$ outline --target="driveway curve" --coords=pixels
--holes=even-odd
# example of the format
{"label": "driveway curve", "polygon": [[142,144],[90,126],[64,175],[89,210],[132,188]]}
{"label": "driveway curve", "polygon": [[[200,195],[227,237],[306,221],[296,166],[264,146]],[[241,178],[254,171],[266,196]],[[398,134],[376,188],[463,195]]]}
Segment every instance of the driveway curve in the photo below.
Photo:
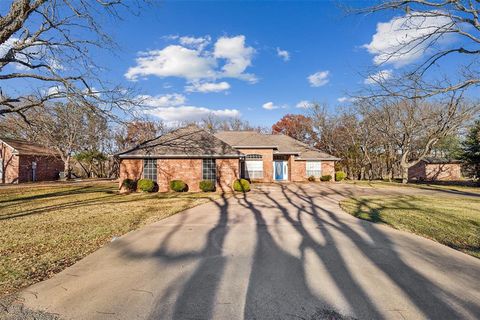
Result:
{"label": "driveway curve", "polygon": [[343,212],[337,202],[347,196],[408,191],[376,190],[343,184],[281,184],[261,186],[247,195],[237,195],[196,207],[123,236],[50,279],[27,288],[21,295],[27,308],[58,314],[65,319],[344,319],[480,319],[480,260],[424,238],[357,219]]}

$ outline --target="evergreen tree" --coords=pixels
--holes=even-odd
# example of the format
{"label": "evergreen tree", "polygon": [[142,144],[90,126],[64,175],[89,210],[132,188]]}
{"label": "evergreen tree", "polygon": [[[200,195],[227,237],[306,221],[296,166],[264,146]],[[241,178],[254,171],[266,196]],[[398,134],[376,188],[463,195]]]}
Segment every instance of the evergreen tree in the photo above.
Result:
{"label": "evergreen tree", "polygon": [[475,121],[475,122],[469,130],[468,134],[462,144],[463,154],[463,159],[469,164],[473,174],[476,179],[480,179],[480,119]]}

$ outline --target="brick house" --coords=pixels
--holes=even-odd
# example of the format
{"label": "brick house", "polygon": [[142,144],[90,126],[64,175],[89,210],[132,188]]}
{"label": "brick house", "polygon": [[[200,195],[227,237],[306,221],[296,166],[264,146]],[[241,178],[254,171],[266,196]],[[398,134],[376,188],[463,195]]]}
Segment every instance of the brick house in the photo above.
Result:
{"label": "brick house", "polygon": [[59,179],[59,174],[63,169],[63,163],[54,151],[38,144],[18,139],[0,138],[0,183],[18,183],[38,181],[48,181]]}
{"label": "brick house", "polygon": [[199,181],[204,180],[212,180],[216,181],[217,190],[229,191],[235,179],[242,177],[255,181],[267,182],[278,181],[305,181],[311,175],[318,177],[328,174],[334,176],[334,162],[339,159],[315,149],[287,136],[281,135],[268,135],[250,131],[236,131],[220,132],[214,135],[193,125],[176,130],[146,142],[130,150],[118,154],[120,161],[120,184],[127,178],[137,180],[141,178],[147,178],[156,181],[159,187],[159,191],[164,192],[169,190],[169,181],[178,179],[183,180],[188,186],[190,191],[199,191]]}
{"label": "brick house", "polygon": [[311,176],[318,178],[324,175],[330,175],[333,177],[335,172],[334,163],[340,159],[319,150],[311,147],[297,140],[282,134],[264,134],[252,131],[223,131],[216,134],[216,136],[244,154],[246,158],[241,163],[241,170],[242,176],[254,181],[264,182],[283,181],[291,181],[296,182],[305,181]]}
{"label": "brick house", "polygon": [[409,168],[408,173],[408,180],[427,181],[446,181],[461,180],[461,167],[462,161],[449,159],[428,157],[424,159],[415,165]]}

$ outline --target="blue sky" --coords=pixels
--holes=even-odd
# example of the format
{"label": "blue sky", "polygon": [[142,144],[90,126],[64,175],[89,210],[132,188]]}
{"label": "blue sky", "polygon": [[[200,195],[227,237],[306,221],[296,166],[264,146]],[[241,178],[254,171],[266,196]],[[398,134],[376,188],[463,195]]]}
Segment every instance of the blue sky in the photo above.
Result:
{"label": "blue sky", "polygon": [[[287,113],[297,113],[305,111],[295,107],[301,101],[311,101],[328,102],[332,109],[338,104],[337,99],[346,96],[346,92],[357,89],[365,81],[361,75],[372,63],[372,56],[361,46],[370,42],[376,27],[376,21],[357,16],[347,16],[334,2],[166,2],[137,17],[130,17],[116,26],[114,34],[122,49],[113,69],[113,77],[120,78],[134,65],[139,52],[164,49],[170,45],[178,45],[179,41],[172,36],[201,38],[210,37],[211,41],[205,50],[213,50],[216,41],[222,37],[245,37],[245,46],[254,49],[250,64],[243,73],[254,74],[258,80],[255,84],[241,79],[226,77],[215,82],[228,82],[230,89],[218,92],[184,92],[187,81],[184,77],[172,76],[161,77],[154,75],[140,76],[134,84],[146,94],[152,96],[180,94],[186,98],[185,105],[221,110],[226,109],[237,109],[243,118],[256,125],[271,125]],[[307,77],[318,72],[328,72],[327,83],[316,87],[311,85]],[[287,62],[285,55],[279,56],[277,48],[290,54]],[[273,109],[267,110],[261,106],[273,102]]]}
{"label": "blue sky", "polygon": [[[122,13],[124,19],[107,25],[106,29],[118,43],[120,49],[114,53],[107,51],[94,51],[94,60],[108,70],[102,75],[107,81],[135,87],[145,102],[144,113],[153,118],[159,118],[165,121],[198,120],[210,113],[223,117],[239,116],[255,125],[270,126],[287,113],[304,113],[305,101],[325,102],[333,112],[337,106],[348,103],[347,95],[370,85],[366,75],[381,75],[386,78],[421,60],[423,51],[400,55],[386,63],[381,63],[382,52],[390,50],[397,38],[405,38],[405,32],[392,33],[396,22],[401,23],[402,13],[381,13],[373,15],[346,15],[336,1],[262,2],[214,1],[177,2],[165,1],[146,7],[137,15]],[[452,61],[447,61],[441,68],[448,73],[459,60],[456,56]],[[346,2],[352,6],[368,6],[369,2]],[[440,45],[446,46],[455,39],[445,39]],[[426,21],[435,27],[439,21]]]}

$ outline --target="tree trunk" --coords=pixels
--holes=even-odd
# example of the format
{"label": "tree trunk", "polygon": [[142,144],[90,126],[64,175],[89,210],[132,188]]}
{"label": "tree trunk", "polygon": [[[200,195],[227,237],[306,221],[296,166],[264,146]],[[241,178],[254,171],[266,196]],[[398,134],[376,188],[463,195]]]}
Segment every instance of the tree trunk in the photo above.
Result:
{"label": "tree trunk", "polygon": [[408,169],[409,169],[408,165],[402,163],[401,165],[402,167],[402,182],[403,184],[407,184],[408,182]]}
{"label": "tree trunk", "polygon": [[67,156],[64,160],[64,170],[65,178],[68,180],[72,179],[71,178],[71,168],[70,164],[71,160],[70,156]]}

